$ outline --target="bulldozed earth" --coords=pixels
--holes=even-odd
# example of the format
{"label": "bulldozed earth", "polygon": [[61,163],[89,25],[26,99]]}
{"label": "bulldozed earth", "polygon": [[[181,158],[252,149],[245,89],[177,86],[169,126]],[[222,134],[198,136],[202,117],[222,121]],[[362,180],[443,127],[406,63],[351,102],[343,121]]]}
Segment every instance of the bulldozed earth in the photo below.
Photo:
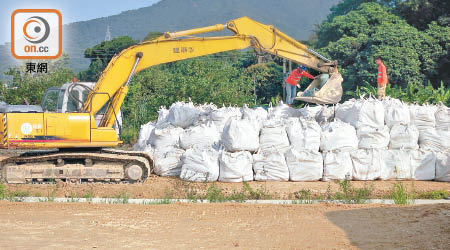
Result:
{"label": "bulldozed earth", "polygon": [[[53,182],[42,184],[1,184],[4,201],[0,201],[0,249],[200,249],[419,249],[447,249],[450,244],[450,204],[420,205],[339,204],[326,203],[310,204],[312,200],[338,199],[344,195],[343,186],[350,188],[349,199],[362,198],[391,198],[395,185],[401,185],[417,199],[441,198],[450,192],[450,183],[426,181],[400,181],[298,182],[195,183],[173,178],[152,176],[143,183],[126,184]],[[183,203],[138,205],[126,204],[62,203],[51,202],[56,197],[77,198],[120,198],[124,203],[133,198],[176,199],[204,199],[215,203],[205,204]],[[292,199],[300,202],[290,205],[268,205],[239,203],[239,199]],[[16,202],[27,196],[45,197],[47,202],[31,203]]]}
{"label": "bulldozed earth", "polygon": [[155,205],[60,203],[23,203],[0,201],[0,222],[2,226],[0,233],[0,249],[190,249],[383,249],[447,249],[450,244],[450,204],[402,206],[390,205],[349,205],[327,204],[301,205],[259,205],[228,203],[206,204],[169,204]]}

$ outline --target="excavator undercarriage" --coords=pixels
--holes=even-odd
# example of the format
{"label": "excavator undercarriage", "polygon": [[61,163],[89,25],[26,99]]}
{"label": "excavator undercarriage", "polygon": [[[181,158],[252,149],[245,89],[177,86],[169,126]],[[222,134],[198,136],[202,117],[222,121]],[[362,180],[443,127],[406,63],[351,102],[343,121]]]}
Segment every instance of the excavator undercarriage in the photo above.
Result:
{"label": "excavator undercarriage", "polygon": [[145,181],[151,172],[152,158],[144,152],[125,151],[112,149],[97,149],[79,150],[66,150],[44,151],[28,152],[19,156],[3,159],[0,163],[0,168],[1,178],[8,183],[18,184],[29,183],[42,183],[60,180],[70,182],[141,182]]}

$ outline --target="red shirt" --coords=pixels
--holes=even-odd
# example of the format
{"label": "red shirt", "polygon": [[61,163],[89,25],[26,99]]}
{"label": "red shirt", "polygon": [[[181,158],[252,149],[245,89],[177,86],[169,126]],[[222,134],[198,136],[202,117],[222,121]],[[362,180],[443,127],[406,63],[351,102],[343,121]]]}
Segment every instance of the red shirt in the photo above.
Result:
{"label": "red shirt", "polygon": [[387,74],[386,67],[381,61],[378,65],[378,69],[377,80],[378,86],[382,87],[386,86],[388,82],[388,78]]}
{"label": "red shirt", "polygon": [[293,70],[286,80],[287,83],[291,85],[296,86],[298,82],[301,78],[303,76],[305,76],[311,79],[314,79],[314,76],[311,75],[305,71],[297,68],[298,69]]}

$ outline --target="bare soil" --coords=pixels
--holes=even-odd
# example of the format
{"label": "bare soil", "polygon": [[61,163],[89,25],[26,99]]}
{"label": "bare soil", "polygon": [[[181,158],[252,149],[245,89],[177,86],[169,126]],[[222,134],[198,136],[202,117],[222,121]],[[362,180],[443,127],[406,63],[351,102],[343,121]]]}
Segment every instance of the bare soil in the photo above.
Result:
{"label": "bare soil", "polygon": [[158,205],[114,205],[98,204],[16,203],[1,201],[0,206],[0,223],[2,227],[0,234],[0,249],[198,249],[202,248],[209,249],[447,249],[450,244],[450,205],[446,204],[419,206],[316,204],[312,205],[261,205],[239,204],[180,204]]}

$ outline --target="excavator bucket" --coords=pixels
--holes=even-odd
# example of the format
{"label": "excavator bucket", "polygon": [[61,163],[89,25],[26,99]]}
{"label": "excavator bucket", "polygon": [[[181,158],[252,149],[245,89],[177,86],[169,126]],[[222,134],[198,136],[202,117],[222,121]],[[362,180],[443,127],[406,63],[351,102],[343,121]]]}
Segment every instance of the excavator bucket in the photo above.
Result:
{"label": "excavator bucket", "polygon": [[[328,81],[320,88],[320,78],[313,79],[315,80],[306,88],[304,92],[298,92],[297,97],[295,97],[295,100],[303,101],[312,103],[321,104],[336,104],[341,100],[343,92],[342,85],[343,79],[340,73],[336,72],[332,73]],[[320,89],[314,93],[314,96],[303,96],[304,93],[309,90],[311,90],[314,88]]]}

